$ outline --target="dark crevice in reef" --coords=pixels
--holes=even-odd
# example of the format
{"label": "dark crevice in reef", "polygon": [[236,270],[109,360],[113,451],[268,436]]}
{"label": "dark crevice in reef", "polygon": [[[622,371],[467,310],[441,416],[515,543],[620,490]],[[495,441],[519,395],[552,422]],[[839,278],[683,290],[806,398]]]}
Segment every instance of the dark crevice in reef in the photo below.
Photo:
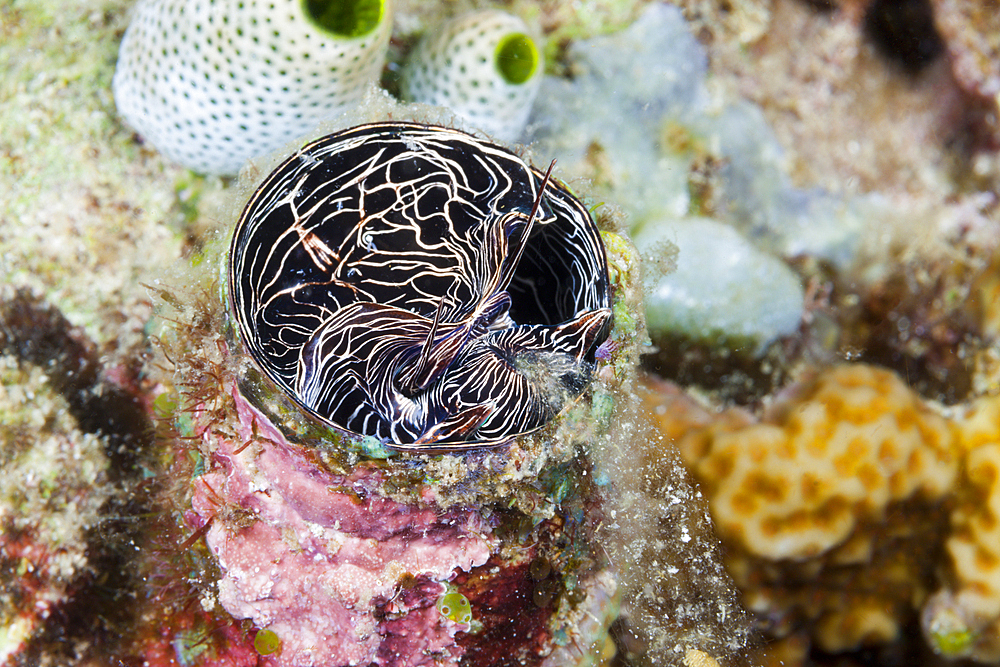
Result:
{"label": "dark crevice in reef", "polygon": [[840,320],[839,355],[852,361],[876,365],[892,370],[923,397],[949,405],[964,401],[972,392],[976,350],[983,346],[980,324],[950,286],[975,280],[975,276],[956,275],[951,281],[940,281],[927,285],[918,284],[908,273],[899,273],[860,293],[841,285],[836,288],[831,298]]}
{"label": "dark crevice in reef", "polygon": [[545,645],[550,639],[546,625],[553,611],[549,603],[542,607],[534,602],[535,583],[531,578],[529,564],[503,567],[501,561],[491,558],[487,563],[459,576],[456,580],[469,599],[473,607],[480,610],[478,619],[483,627],[478,633],[459,636],[458,641],[466,650],[461,662],[462,666],[493,667],[530,667],[541,663]]}
{"label": "dark crevice in reef", "polygon": [[72,325],[59,310],[22,288],[8,298],[0,298],[0,351],[13,355],[23,362],[34,364],[45,370],[53,387],[65,398],[82,431],[107,437],[107,452],[112,464],[112,473],[124,479],[136,473],[139,458],[152,439],[153,427],[138,399],[123,389],[105,381],[101,376],[101,366],[97,346],[88,339],[81,329]]}
{"label": "dark crevice in reef", "polygon": [[139,580],[131,567],[151,503],[152,483],[144,480],[143,456],[149,453],[155,429],[137,397],[103,377],[98,348],[56,308],[27,289],[0,289],[0,352],[17,357],[20,363],[33,364],[45,370],[52,387],[66,399],[71,413],[82,431],[105,437],[109,466],[107,483],[118,490],[102,508],[102,520],[87,531],[87,567],[72,585],[69,600],[55,607],[41,632],[33,636],[27,649],[17,657],[17,664],[31,665],[62,660],[67,664],[88,658],[100,659],[116,649],[124,628],[133,626]]}
{"label": "dark crevice in reef", "polygon": [[714,394],[722,402],[740,405],[751,405],[763,399],[786,381],[785,348],[781,345],[773,345],[760,356],[755,355],[752,348],[743,345],[734,350],[723,344],[702,343],[679,336],[664,336],[654,340],[657,352],[642,356],[642,365],[648,371],[683,386],[694,385]]}
{"label": "dark crevice in reef", "polygon": [[883,57],[899,66],[909,74],[916,75],[937,59],[944,51],[944,43],[936,29],[930,0],[874,0],[868,7],[864,19],[864,32]]}
{"label": "dark crevice in reef", "polygon": [[902,628],[898,639],[887,644],[862,648],[850,652],[833,654],[814,649],[809,654],[806,664],[812,667],[843,667],[847,665],[854,667],[909,667],[914,665],[968,667],[977,664],[971,661],[953,661],[945,660],[931,651],[923,640],[918,620],[915,615]]}
{"label": "dark crevice in reef", "polygon": [[831,13],[837,8],[833,0],[803,0],[805,4],[811,7],[817,12],[825,14]]}

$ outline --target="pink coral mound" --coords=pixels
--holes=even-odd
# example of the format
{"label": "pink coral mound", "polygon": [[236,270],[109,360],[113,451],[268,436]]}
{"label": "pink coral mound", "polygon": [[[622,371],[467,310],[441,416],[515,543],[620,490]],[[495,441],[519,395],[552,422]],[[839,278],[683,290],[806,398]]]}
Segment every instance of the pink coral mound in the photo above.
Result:
{"label": "pink coral mound", "polygon": [[382,477],[375,466],[359,466],[349,475],[332,474],[306,451],[289,443],[267,420],[234,391],[239,417],[238,433],[232,438],[208,429],[205,443],[214,454],[213,469],[195,479],[192,522],[208,527],[205,540],[220,564],[219,602],[234,617],[251,619],[258,628],[270,628],[281,639],[281,648],[272,657],[276,665],[294,667],[378,664],[397,667],[456,664],[462,653],[453,636],[466,628],[442,616],[433,605],[444,589],[441,583],[488,560],[492,538],[490,526],[475,511],[396,502],[377,493]]}

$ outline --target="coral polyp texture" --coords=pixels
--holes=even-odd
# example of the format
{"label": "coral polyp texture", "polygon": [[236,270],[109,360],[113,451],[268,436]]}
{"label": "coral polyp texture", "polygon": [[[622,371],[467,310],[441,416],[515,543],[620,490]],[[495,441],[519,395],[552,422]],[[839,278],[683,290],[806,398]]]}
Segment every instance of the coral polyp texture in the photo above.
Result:
{"label": "coral polyp texture", "polygon": [[516,141],[523,131],[541,82],[544,65],[541,54],[526,24],[520,18],[498,10],[481,10],[456,17],[429,31],[410,54],[402,73],[401,92],[406,100],[446,107],[468,122],[470,128],[481,130],[501,141]]}
{"label": "coral polyp texture", "polygon": [[249,158],[266,154],[361,101],[366,89],[378,81],[392,28],[392,0],[352,0],[327,2],[320,0],[140,0],[123,39],[113,82],[116,105],[127,123],[166,156],[199,173],[234,175]]}
{"label": "coral polyp texture", "polygon": [[683,392],[657,381],[650,382],[647,405],[657,413],[662,434],[674,440],[705,491],[719,532],[728,546],[727,564],[749,607],[769,619],[768,631],[779,638],[805,633],[824,650],[835,652],[894,642],[918,613],[930,646],[943,656],[993,662],[1000,658],[1000,553],[997,520],[1000,510],[1000,398],[986,395],[948,412],[916,394],[892,371],[862,364],[829,367],[787,389],[758,417],[734,408],[712,415]]}
{"label": "coral polyp texture", "polygon": [[950,564],[946,583],[926,604],[922,618],[925,633],[936,650],[950,657],[969,657],[986,662],[1000,661],[1000,552],[1000,445],[1000,398],[994,396],[977,399],[959,421],[959,430],[967,455],[961,482],[951,520],[952,531],[945,544]]}
{"label": "coral polyp texture", "polygon": [[705,488],[720,532],[755,555],[773,560],[809,558],[843,544],[862,521],[883,519],[888,505],[918,494],[935,499],[951,489],[959,467],[957,445],[947,422],[931,410],[891,371],[860,365],[835,367],[772,407],[761,423],[728,433],[724,425],[685,436],[678,445]]}
{"label": "coral polyp texture", "polygon": [[742,592],[745,605],[766,620],[765,628],[776,638],[804,632],[825,651],[840,651],[897,640],[905,622],[928,596],[933,580],[927,558],[938,547],[946,521],[943,505],[960,472],[960,446],[952,424],[934,411],[890,371],[860,364],[831,367],[787,390],[759,420],[737,408],[713,415],[684,394],[656,384],[648,404],[657,414],[663,434],[675,440],[707,497],[716,526],[728,548],[726,564]]}

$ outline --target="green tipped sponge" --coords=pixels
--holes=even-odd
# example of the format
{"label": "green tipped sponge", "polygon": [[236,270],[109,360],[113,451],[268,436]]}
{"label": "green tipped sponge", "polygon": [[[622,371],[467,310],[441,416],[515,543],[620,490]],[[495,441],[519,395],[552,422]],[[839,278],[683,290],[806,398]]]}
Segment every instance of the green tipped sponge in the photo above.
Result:
{"label": "green tipped sponge", "polygon": [[269,153],[361,101],[366,89],[378,81],[385,59],[392,25],[391,0],[139,0],[121,45],[113,85],[116,106],[128,124],[166,156],[199,173],[234,175],[249,158]]}
{"label": "green tipped sponge", "polygon": [[541,53],[524,22],[518,17],[496,10],[482,10],[459,16],[429,32],[414,49],[402,73],[401,92],[406,100],[446,107],[467,121],[472,127],[503,141],[516,141],[523,132],[542,78],[543,64]]}

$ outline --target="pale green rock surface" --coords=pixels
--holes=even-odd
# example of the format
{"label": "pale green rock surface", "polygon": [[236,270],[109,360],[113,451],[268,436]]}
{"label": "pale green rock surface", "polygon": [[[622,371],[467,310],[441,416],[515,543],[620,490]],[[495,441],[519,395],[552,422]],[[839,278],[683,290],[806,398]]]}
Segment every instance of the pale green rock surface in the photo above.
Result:
{"label": "pale green rock surface", "polygon": [[658,141],[665,119],[686,118],[704,111],[707,101],[703,83],[707,64],[703,51],[689,31],[679,9],[666,5],[651,5],[637,22],[619,34],[597,37],[571,45],[568,55],[574,78],[545,77],[528,128],[527,137],[536,143],[541,160],[558,159],[557,175],[567,180],[592,179],[591,196],[602,197],[622,206],[630,216],[630,225],[657,215],[681,216],[689,210],[688,173],[691,157],[665,150]]}
{"label": "pale green rock surface", "polygon": [[128,19],[128,3],[97,0],[88,2],[12,3],[0,10],[0,62],[5,63],[4,77],[0,77],[0,275],[7,284],[33,288],[57,305],[73,324],[85,326],[88,335],[114,357],[128,356],[146,344],[143,328],[153,309],[141,282],[155,280],[180,254],[184,238],[175,184],[184,173],[141,145],[118,120],[110,91],[120,35]]}
{"label": "pale green rock surface", "polygon": [[[779,337],[794,334],[802,318],[804,294],[799,277],[783,262],[755,247],[730,226],[706,218],[686,218],[678,220],[661,220],[648,224],[635,234],[634,241],[646,261],[646,305],[647,323],[652,338],[672,334],[707,343],[749,344],[753,347],[745,352],[759,351]],[[656,260],[668,251],[671,243],[678,248],[676,270],[668,273],[658,272]]]}

